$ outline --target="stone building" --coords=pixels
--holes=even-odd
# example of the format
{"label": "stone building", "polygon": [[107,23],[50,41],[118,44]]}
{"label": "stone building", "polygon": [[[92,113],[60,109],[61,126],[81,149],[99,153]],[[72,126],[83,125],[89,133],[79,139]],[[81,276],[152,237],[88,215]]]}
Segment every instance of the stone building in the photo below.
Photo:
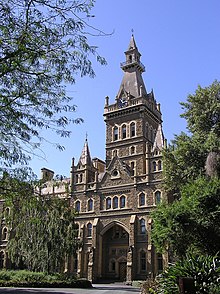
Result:
{"label": "stone building", "polygon": [[53,172],[47,169],[42,169],[42,175],[47,181],[41,193],[53,194],[60,197],[70,197],[71,204],[78,213],[76,219],[79,229],[78,238],[83,244],[76,256],[68,261],[67,269],[76,272],[79,276],[94,281],[104,279],[128,281],[143,279],[156,274],[162,270],[167,261],[165,256],[156,253],[151,240],[151,232],[152,222],[150,213],[165,196],[162,189],[162,150],[165,144],[162,128],[162,117],[159,104],[155,100],[153,91],[148,93],[142,77],[145,68],[140,59],[141,55],[136,45],[133,34],[125,55],[125,61],[121,65],[124,75],[114,102],[110,104],[109,97],[105,97],[104,116],[106,127],[106,161],[91,157],[87,139],[84,145],[78,163],[73,158],[70,174],[70,179],[64,180],[64,185],[69,184],[70,195],[66,195],[66,190],[60,185],[54,187],[52,182]]}

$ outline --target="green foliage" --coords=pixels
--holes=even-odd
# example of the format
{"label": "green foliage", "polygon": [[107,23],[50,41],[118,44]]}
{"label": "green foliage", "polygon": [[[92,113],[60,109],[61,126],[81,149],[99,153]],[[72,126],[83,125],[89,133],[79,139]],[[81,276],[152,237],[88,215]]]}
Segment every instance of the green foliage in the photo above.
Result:
{"label": "green foliage", "polygon": [[75,279],[77,278],[61,274],[49,274],[42,272],[34,272],[23,270],[18,271],[8,270],[4,270],[0,271],[0,286],[3,287],[57,287],[86,288],[90,288],[92,287],[91,283],[87,280]]}
{"label": "green foliage", "polygon": [[155,210],[152,214],[154,222],[152,233],[152,237],[157,250],[161,252],[165,250],[169,247],[178,256],[184,256],[191,248],[202,253],[202,254],[206,253],[214,256],[219,250],[220,238],[220,220],[219,216],[220,206],[220,179],[216,178],[209,179],[202,177],[185,185],[181,190],[181,199],[169,204],[164,203]]}
{"label": "green foliage", "polygon": [[[76,107],[72,102],[72,98],[67,94],[66,85],[75,83],[76,74],[84,75],[95,76],[90,56],[95,56],[98,62],[105,64],[105,60],[98,54],[97,47],[89,45],[86,35],[104,35],[101,31],[93,28],[89,21],[91,17],[90,12],[94,4],[94,0],[79,1],[59,0],[28,0],[22,1],[18,0],[10,1],[0,0],[0,17],[1,21],[0,30],[0,148],[0,165],[7,168],[16,164],[27,164],[31,156],[40,146],[44,138],[41,131],[50,129],[63,137],[70,136],[67,126],[71,123],[79,123],[83,119],[74,119],[72,113]],[[58,149],[63,147],[57,144]]]}
{"label": "green foliage", "polygon": [[184,110],[182,117],[186,119],[188,128],[190,135],[183,132],[179,135],[176,135],[170,146],[164,151],[163,157],[164,186],[169,196],[173,195],[174,203],[163,203],[153,214],[154,227],[153,227],[152,238],[157,250],[161,252],[168,249],[180,257],[185,256],[188,251],[193,248],[194,251],[203,254],[215,255],[219,251],[220,237],[220,219],[219,215],[220,207],[220,182],[219,178],[220,128],[220,83],[216,81],[208,87],[203,88],[199,86],[194,95],[189,95],[186,102],[181,104]]}
{"label": "green foliage", "polygon": [[8,191],[5,195],[5,205],[10,207],[10,214],[6,219],[7,227],[11,228],[7,248],[10,260],[17,267],[22,268],[26,268],[33,271],[58,272],[62,269],[65,256],[73,255],[79,246],[76,235],[77,234],[75,222],[74,223],[75,214],[74,210],[70,207],[68,199],[51,198],[41,195],[40,190],[35,186],[35,192],[33,188],[34,183],[20,181],[4,174],[4,182],[7,183]]}
{"label": "green foliage", "polygon": [[219,257],[205,256],[197,256],[190,253],[185,259],[176,262],[175,265],[170,266],[158,279],[159,286],[157,291],[154,293],[161,294],[179,294],[178,283],[180,277],[189,277],[193,278],[194,282],[195,289],[197,294],[206,294],[215,293],[211,291],[219,286],[220,276],[220,261]]}

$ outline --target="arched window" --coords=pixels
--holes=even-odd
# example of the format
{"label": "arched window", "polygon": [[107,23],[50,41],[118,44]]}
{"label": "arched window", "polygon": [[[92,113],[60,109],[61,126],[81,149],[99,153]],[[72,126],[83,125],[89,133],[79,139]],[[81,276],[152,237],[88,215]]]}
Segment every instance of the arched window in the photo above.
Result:
{"label": "arched window", "polygon": [[76,179],[76,183],[78,183],[78,173],[75,178]]}
{"label": "arched window", "polygon": [[135,147],[133,146],[131,146],[130,151],[131,156],[133,154],[135,154]]}
{"label": "arched window", "polygon": [[123,194],[120,198],[120,208],[124,208],[126,203],[126,199],[124,195]]}
{"label": "arched window", "polygon": [[143,250],[141,250],[140,253],[140,270],[142,271],[146,271],[146,252]]}
{"label": "arched window", "polygon": [[0,254],[0,267],[1,269],[4,268],[4,258],[5,256],[3,251],[1,251]]}
{"label": "arched window", "polygon": [[5,228],[3,228],[2,233],[2,240],[7,240],[8,235],[7,237],[8,234],[8,230],[5,226]]}
{"label": "arched window", "polygon": [[80,201],[79,200],[75,202],[75,210],[76,212],[80,212]]}
{"label": "arched window", "polygon": [[129,55],[129,61],[131,64],[132,60],[132,55]]}
{"label": "arched window", "polygon": [[139,196],[139,206],[144,206],[145,204],[145,194],[142,192]]}
{"label": "arched window", "polygon": [[125,139],[127,137],[126,126],[127,125],[123,125],[122,128],[122,139]]}
{"label": "arched window", "polygon": [[106,209],[111,209],[111,198],[109,197],[107,198],[106,199]]}
{"label": "arched window", "polygon": [[94,200],[90,199],[88,201],[88,211],[92,211],[93,209],[93,201]]}
{"label": "arched window", "polygon": [[162,170],[162,163],[160,159],[158,162],[158,170]]}
{"label": "arched window", "polygon": [[113,209],[118,208],[118,198],[116,195],[113,199]]}
{"label": "arched window", "polygon": [[92,225],[93,224],[89,223],[87,225],[87,237],[91,237],[92,235]]}
{"label": "arched window", "polygon": [[156,171],[156,162],[154,160],[152,164],[153,166],[153,171]]}
{"label": "arched window", "polygon": [[156,204],[159,204],[161,201],[161,192],[160,191],[156,191],[155,194],[155,200]]}
{"label": "arched window", "polygon": [[114,141],[118,140],[118,127],[115,126],[113,130],[113,137]]}
{"label": "arched window", "polygon": [[134,137],[136,134],[135,124],[133,121],[130,125],[130,137]]}
{"label": "arched window", "polygon": [[142,217],[142,219],[140,219],[140,232],[141,234],[145,234],[146,232],[146,228],[145,221]]}

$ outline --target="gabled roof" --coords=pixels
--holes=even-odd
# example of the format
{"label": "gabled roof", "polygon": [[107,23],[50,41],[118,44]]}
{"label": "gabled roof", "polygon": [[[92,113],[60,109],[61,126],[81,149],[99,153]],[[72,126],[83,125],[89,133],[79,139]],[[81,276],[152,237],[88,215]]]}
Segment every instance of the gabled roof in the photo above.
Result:
{"label": "gabled roof", "polygon": [[87,138],[86,138],[81,154],[78,164],[79,165],[93,165],[91,158],[89,149],[88,144]]}
{"label": "gabled roof", "polygon": [[160,124],[159,123],[158,127],[154,142],[152,150],[153,153],[155,150],[159,150],[161,151],[164,147],[164,137],[162,129],[162,125]]}

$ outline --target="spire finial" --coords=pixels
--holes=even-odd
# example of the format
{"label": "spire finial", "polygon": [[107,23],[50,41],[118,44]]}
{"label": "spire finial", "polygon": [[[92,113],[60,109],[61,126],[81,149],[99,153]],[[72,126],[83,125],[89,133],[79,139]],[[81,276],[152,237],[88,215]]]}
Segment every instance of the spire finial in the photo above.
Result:
{"label": "spire finial", "polygon": [[88,133],[86,131],[86,142],[88,138]]}
{"label": "spire finial", "polygon": [[133,37],[134,31],[133,27],[131,30],[132,34]]}

